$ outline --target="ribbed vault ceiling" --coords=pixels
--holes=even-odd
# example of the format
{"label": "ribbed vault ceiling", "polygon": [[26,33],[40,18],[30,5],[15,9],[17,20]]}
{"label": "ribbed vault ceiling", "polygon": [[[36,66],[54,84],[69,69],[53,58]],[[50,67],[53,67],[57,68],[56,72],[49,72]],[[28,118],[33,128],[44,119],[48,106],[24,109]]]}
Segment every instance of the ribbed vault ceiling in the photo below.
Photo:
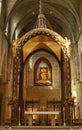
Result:
{"label": "ribbed vault ceiling", "polygon": [[[47,27],[53,30],[58,33],[63,37],[67,37],[71,39],[72,43],[75,43],[77,40],[79,36],[80,16],[80,5],[82,2],[79,0],[42,0],[42,10],[44,15],[45,15],[47,23]],[[17,37],[21,37],[23,35],[27,32],[34,28],[35,28],[39,12],[39,0],[6,0],[7,8],[6,27],[8,23],[10,24],[11,22],[11,40],[15,39],[15,36],[17,32]]]}

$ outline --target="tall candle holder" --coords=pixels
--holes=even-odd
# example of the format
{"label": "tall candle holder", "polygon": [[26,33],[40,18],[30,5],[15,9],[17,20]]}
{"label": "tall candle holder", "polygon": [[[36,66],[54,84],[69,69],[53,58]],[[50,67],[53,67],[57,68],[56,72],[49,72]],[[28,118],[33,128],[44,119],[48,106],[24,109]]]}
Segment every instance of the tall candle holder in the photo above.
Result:
{"label": "tall candle holder", "polygon": [[66,126],[65,115],[65,107],[63,107],[63,115],[64,119],[63,117],[64,121],[63,125]]}
{"label": "tall candle holder", "polygon": [[[43,113],[42,118],[41,126],[42,124],[44,127],[45,123],[45,117]],[[44,113],[45,109],[45,104],[43,104],[42,106],[42,110]]]}
{"label": "tall candle holder", "polygon": [[11,125],[12,127],[11,117],[12,119],[11,114],[11,108],[12,110],[11,106],[9,106],[9,110],[10,118],[10,124],[9,129],[13,129],[12,128]]}
{"label": "tall candle holder", "polygon": [[19,105],[18,111],[19,115],[18,116],[18,126],[21,126],[20,119],[20,107]]}
{"label": "tall candle holder", "polygon": [[45,107],[43,103],[42,110],[43,111],[45,111]]}
{"label": "tall candle holder", "polygon": [[[80,106],[78,104],[78,119],[80,119]],[[80,127],[80,123],[79,121],[79,125]]]}
{"label": "tall candle holder", "polygon": [[71,123],[71,127],[73,124],[73,114],[74,106],[70,106],[70,113]]}

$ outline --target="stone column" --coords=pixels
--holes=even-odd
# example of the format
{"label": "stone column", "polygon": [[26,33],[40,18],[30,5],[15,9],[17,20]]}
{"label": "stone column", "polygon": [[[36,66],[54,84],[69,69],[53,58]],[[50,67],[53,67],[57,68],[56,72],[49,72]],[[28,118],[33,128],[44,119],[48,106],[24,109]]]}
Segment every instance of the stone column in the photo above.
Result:
{"label": "stone column", "polygon": [[78,87],[77,92],[77,97],[78,109],[78,118],[81,119],[82,119],[82,83],[81,83],[77,85],[77,89]]}

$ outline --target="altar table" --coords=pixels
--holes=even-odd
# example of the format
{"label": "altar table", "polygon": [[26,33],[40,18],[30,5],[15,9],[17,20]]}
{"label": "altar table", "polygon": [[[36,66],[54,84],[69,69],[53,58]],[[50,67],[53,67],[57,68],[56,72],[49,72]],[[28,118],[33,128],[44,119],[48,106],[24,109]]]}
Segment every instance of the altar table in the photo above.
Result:
{"label": "altar table", "polygon": [[[41,115],[52,115],[51,124],[53,127],[55,124],[55,120],[53,116],[53,115],[57,115],[61,112],[57,111],[25,111],[24,114],[31,115],[36,115],[34,114]],[[29,124],[31,127],[32,123],[32,116],[30,116],[29,120]]]}
{"label": "altar table", "polygon": [[59,112],[60,111],[25,111],[24,115],[25,114],[31,114],[31,115],[35,114],[39,114],[39,115],[41,114],[46,115],[44,114],[50,115],[48,114],[52,115],[56,115],[57,114],[58,116]]}

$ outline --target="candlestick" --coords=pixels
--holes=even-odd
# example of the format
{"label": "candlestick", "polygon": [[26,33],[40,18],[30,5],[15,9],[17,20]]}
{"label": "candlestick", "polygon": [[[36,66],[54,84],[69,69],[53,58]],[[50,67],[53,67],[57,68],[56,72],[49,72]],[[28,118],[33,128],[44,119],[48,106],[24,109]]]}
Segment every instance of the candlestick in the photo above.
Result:
{"label": "candlestick", "polygon": [[64,120],[64,124],[62,125],[66,126],[65,117],[65,107],[63,107],[63,112]]}
{"label": "candlestick", "polygon": [[19,112],[18,124],[18,126],[21,126],[20,119],[20,105],[18,110]]}

